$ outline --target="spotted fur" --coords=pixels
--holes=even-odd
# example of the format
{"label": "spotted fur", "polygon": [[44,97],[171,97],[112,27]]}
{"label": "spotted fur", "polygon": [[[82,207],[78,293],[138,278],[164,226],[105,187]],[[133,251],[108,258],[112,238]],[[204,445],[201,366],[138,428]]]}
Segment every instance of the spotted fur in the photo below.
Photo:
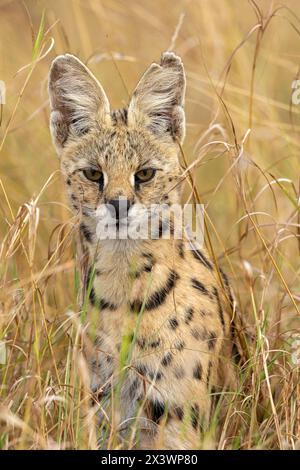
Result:
{"label": "spotted fur", "polygon": [[[231,352],[233,345],[233,301],[227,277],[222,273],[223,285],[220,281],[220,272],[214,265],[205,250],[190,244],[187,240],[163,239],[164,221],[161,221],[158,239],[152,240],[97,240],[95,211],[101,203],[123,196],[135,209],[140,204],[179,203],[181,174],[178,143],[183,141],[185,130],[184,106],[185,76],[181,60],[174,53],[163,53],[161,64],[152,64],[138,83],[127,108],[111,112],[108,100],[100,84],[80,60],[68,54],[55,58],[50,71],[49,86],[51,112],[50,125],[54,143],[60,158],[61,168],[72,208],[80,220],[79,227],[87,266],[84,289],[89,298],[89,310],[97,329],[95,345],[86,352],[91,369],[91,389],[105,399],[105,406],[110,407],[109,394],[113,387],[121,387],[121,408],[115,417],[124,433],[136,414],[138,407],[144,406],[139,416],[141,427],[151,438],[151,447],[157,447],[158,427],[165,426],[160,445],[168,449],[197,447],[203,425],[209,421],[212,406],[211,391],[220,392],[233,383]],[[156,169],[155,177],[149,183],[134,185],[134,173],[146,166]],[[91,166],[103,172],[103,179],[98,184],[85,178],[83,170]],[[120,374],[120,354],[125,340],[130,343],[125,376]],[[182,439],[182,425],[189,430]]]}

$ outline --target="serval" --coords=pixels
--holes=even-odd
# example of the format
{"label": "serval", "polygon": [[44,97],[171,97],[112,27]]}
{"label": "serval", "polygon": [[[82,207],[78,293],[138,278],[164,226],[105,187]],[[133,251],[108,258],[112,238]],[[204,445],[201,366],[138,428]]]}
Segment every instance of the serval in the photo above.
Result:
{"label": "serval", "polygon": [[[211,419],[216,396],[233,387],[235,380],[233,356],[237,356],[234,321],[235,305],[227,277],[203,248],[184,231],[181,239],[175,238],[171,218],[166,224],[161,214],[156,235],[142,238],[127,237],[101,238],[101,221],[113,208],[117,234],[124,222],[129,226],[142,220],[153,204],[168,207],[180,203],[183,171],[180,162],[181,145],[185,135],[184,103],[186,82],[182,60],[172,52],[164,52],[160,62],[151,64],[138,83],[126,108],[111,111],[108,99],[100,83],[79,59],[69,54],[58,56],[52,63],[49,79],[49,90],[51,111],[50,126],[54,145],[57,151],[71,206],[78,217],[78,228],[85,269],[83,288],[89,304],[87,320],[95,323],[96,335],[85,349],[91,377],[91,391],[99,403],[99,422],[103,430],[106,418],[114,415],[124,447],[134,432],[135,446],[145,448],[188,449],[201,447],[201,438]],[[168,237],[164,236],[166,229],[170,229]]]}

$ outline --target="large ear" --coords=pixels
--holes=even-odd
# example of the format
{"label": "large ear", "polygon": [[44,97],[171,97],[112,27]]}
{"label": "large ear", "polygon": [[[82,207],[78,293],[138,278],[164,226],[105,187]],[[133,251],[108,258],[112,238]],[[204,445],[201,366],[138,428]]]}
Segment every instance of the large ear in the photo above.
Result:
{"label": "large ear", "polygon": [[133,94],[129,105],[128,114],[128,120],[129,124],[137,124],[144,125],[155,134],[161,136],[170,136],[175,140],[183,141],[185,134],[185,123],[184,104],[186,80],[183,65],[181,59],[172,52],[166,52],[162,54],[160,65],[153,63],[147,70],[140,80]]}
{"label": "large ear", "polygon": [[52,64],[49,75],[49,91],[51,112],[50,119],[50,126],[52,137],[58,153],[60,152],[69,138],[75,138],[84,134],[102,122],[109,122],[110,118],[110,109],[108,100],[106,95],[100,84],[84,64],[74,56],[69,54],[65,54],[57,57]]}

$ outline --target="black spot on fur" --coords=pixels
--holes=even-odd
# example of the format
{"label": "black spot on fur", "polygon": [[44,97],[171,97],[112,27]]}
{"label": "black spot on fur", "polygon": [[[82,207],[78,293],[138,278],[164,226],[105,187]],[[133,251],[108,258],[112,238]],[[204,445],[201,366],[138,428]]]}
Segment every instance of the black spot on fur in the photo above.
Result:
{"label": "black spot on fur", "polygon": [[192,321],[194,314],[194,310],[191,306],[190,309],[189,307],[185,313],[185,323],[188,324]]}
{"label": "black spot on fur", "polygon": [[100,366],[100,365],[97,359],[93,359],[91,363],[92,369],[95,370],[99,368]]}
{"label": "black spot on fur", "polygon": [[198,380],[200,380],[202,379],[203,369],[201,364],[199,360],[194,367],[193,370],[193,377]]}
{"label": "black spot on fur", "polygon": [[96,297],[94,288],[93,287],[90,289],[89,300],[92,305],[94,305],[96,304]]}
{"label": "black spot on fur", "polygon": [[136,368],[137,371],[141,376],[149,378],[152,381],[156,380],[159,381],[163,376],[163,374],[159,371],[152,372],[143,364],[139,364]]}
{"label": "black spot on fur", "polygon": [[151,310],[155,308],[156,308],[164,303],[168,295],[172,290],[175,286],[176,283],[179,278],[179,276],[175,271],[171,270],[170,272],[166,283],[165,286],[160,289],[152,294],[150,296],[146,303],[145,308],[145,310]]}
{"label": "black spot on fur", "polygon": [[184,341],[179,340],[174,343],[174,348],[179,351],[182,351],[184,349],[185,345]]}
{"label": "black spot on fur", "polygon": [[95,307],[97,307],[101,309],[105,309],[112,310],[112,311],[117,310],[118,306],[102,299],[98,299],[96,295],[94,287],[90,286],[92,271],[91,267],[88,272],[86,287],[87,293],[90,288],[89,299],[90,303]]}
{"label": "black spot on fur", "polygon": [[155,262],[155,261],[154,257],[152,253],[143,253],[142,256],[148,259],[151,263],[152,264],[156,263]]}
{"label": "black spot on fur", "polygon": [[215,332],[211,331],[210,333],[209,331],[208,342],[208,346],[209,350],[213,350],[215,348],[217,337]]}
{"label": "black spot on fur", "polygon": [[111,355],[107,354],[106,357],[106,361],[109,365],[110,364],[113,362],[113,359]]}
{"label": "black spot on fur", "polygon": [[237,338],[235,332],[235,326],[233,322],[232,322],[230,326],[230,332],[232,344],[232,352],[231,350],[232,357],[235,363],[238,364],[241,362],[242,358],[242,357],[237,346]]}
{"label": "black spot on fur", "polygon": [[88,227],[82,222],[80,224],[80,228],[81,232],[86,240],[86,241],[91,242],[92,240],[92,235]]}
{"label": "black spot on fur", "polygon": [[137,338],[136,342],[140,349],[145,349],[148,347],[152,348],[153,349],[157,348],[160,344],[160,340],[158,337],[158,339],[153,341],[147,342],[145,338]]}
{"label": "black spot on fur", "polygon": [[177,405],[174,409],[174,414],[181,422],[182,420],[184,415],[182,407],[178,406]]}
{"label": "black spot on fur", "polygon": [[71,185],[71,181],[69,177],[66,182],[68,186],[69,185],[70,186]]}
{"label": "black spot on fur", "polygon": [[169,319],[169,325],[171,329],[175,330],[178,326],[179,324],[176,318],[175,317],[171,317],[173,318]]}
{"label": "black spot on fur", "polygon": [[87,210],[83,207],[81,207],[82,214],[88,217],[92,216],[91,215],[89,211],[90,210]]}
{"label": "black spot on fur", "polygon": [[225,323],[223,311],[220,299],[219,294],[216,288],[214,286],[213,291],[213,293],[217,301],[218,307],[218,312],[221,324],[222,324],[223,331],[225,331]]}
{"label": "black spot on fur", "polygon": [[178,243],[178,253],[180,257],[180,258],[184,259],[184,244],[182,240],[181,239]]}
{"label": "black spot on fur", "polygon": [[138,373],[139,374],[144,377],[146,377],[148,373],[148,371],[145,365],[141,364],[140,364],[136,366],[136,369]]}
{"label": "black spot on fur", "polygon": [[173,356],[171,352],[169,352],[165,354],[162,360],[162,362],[161,362],[164,367],[166,367],[172,362]]}
{"label": "black spot on fur", "polygon": [[199,424],[199,405],[197,404],[195,404],[191,406],[191,422],[194,429],[197,429]]}
{"label": "black spot on fur", "polygon": [[156,372],[148,371],[148,375],[150,380],[153,381],[160,381],[162,379],[163,375],[160,371],[154,371]]}
{"label": "black spot on fur", "polygon": [[209,260],[208,260],[202,252],[198,249],[193,249],[192,252],[193,255],[196,260],[197,260],[208,269],[212,271],[213,267]]}
{"label": "black spot on fur", "polygon": [[165,404],[157,401],[150,401],[149,404],[150,412],[150,416],[153,422],[157,423],[158,424],[165,413]]}
{"label": "black spot on fur", "polygon": [[209,387],[211,372],[212,366],[212,362],[210,361],[209,360],[208,367],[206,380],[208,388]]}
{"label": "black spot on fur", "polygon": [[145,338],[137,338],[136,343],[137,341],[137,345],[141,348],[139,349],[145,349],[146,345],[146,341]]}
{"label": "black spot on fur", "polygon": [[209,295],[209,293],[205,286],[198,280],[194,278],[192,278],[192,285],[194,288],[198,290],[205,295]]}
{"label": "black spot on fur", "polygon": [[151,272],[152,268],[152,266],[151,265],[148,265],[144,266],[143,270],[146,272]]}
{"label": "black spot on fur", "polygon": [[152,255],[147,259],[147,263],[144,264],[140,270],[136,272],[134,276],[135,278],[139,278],[143,272],[151,272],[154,265],[154,259]]}
{"label": "black spot on fur", "polygon": [[99,307],[101,310],[106,309],[111,310],[113,311],[118,309],[118,306],[109,302],[104,300],[105,299],[100,299],[99,303]]}
{"label": "black spot on fur", "polygon": [[153,341],[149,343],[149,346],[152,348],[157,348],[160,344],[160,340],[158,337],[158,339]]}
{"label": "black spot on fur", "polygon": [[151,272],[153,267],[155,263],[154,256],[150,253],[143,253],[142,257],[147,258],[147,262],[137,271],[138,272],[132,273],[132,277],[136,279],[138,279],[144,271],[145,272]]}
{"label": "black spot on fur", "polygon": [[131,312],[139,314],[142,308],[142,302],[138,300],[133,301],[135,302],[130,303],[130,308]]}

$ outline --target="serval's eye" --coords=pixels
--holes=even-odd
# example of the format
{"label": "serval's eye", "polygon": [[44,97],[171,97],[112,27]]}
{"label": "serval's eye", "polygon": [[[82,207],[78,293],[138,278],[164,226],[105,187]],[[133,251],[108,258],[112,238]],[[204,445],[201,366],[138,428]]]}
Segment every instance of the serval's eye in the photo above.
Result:
{"label": "serval's eye", "polygon": [[156,170],[154,169],[148,168],[150,169],[143,169],[139,171],[135,174],[135,181],[138,183],[142,183],[150,181],[154,176],[156,172]]}
{"label": "serval's eye", "polygon": [[84,169],[83,172],[84,176],[89,180],[95,182],[100,182],[103,177],[103,173],[101,171],[93,169],[94,168],[87,168],[89,169]]}

